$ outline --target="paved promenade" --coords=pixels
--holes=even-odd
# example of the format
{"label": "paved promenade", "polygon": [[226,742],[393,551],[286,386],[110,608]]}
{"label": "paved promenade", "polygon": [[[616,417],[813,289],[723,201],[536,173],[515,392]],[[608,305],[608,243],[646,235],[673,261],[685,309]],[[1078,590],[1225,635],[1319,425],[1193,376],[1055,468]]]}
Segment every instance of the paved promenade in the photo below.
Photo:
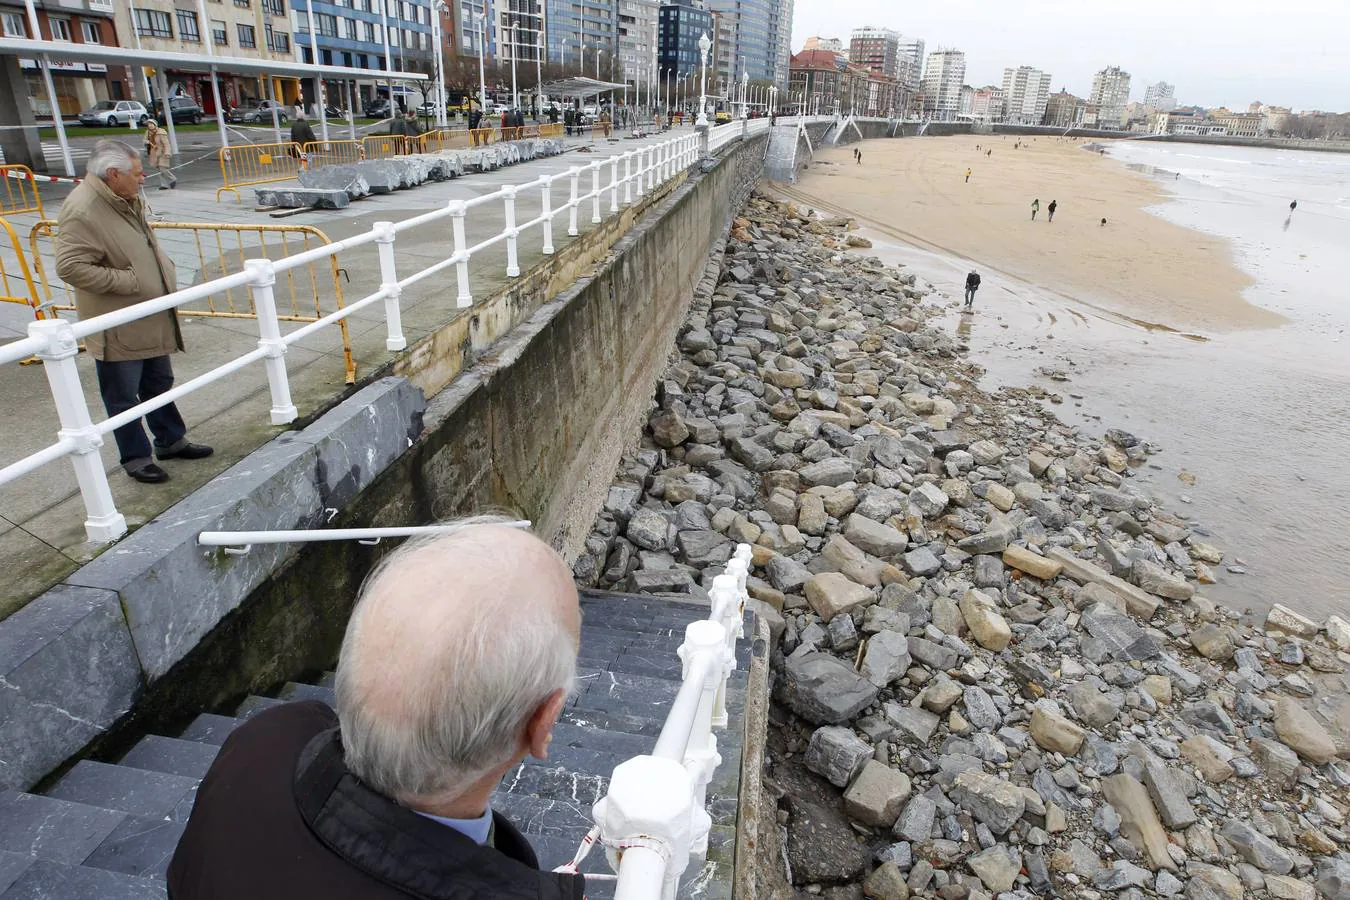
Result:
{"label": "paved promenade", "polygon": [[[455,199],[468,200],[516,184],[693,131],[689,127],[646,139],[571,140],[566,154],[362,200],[343,210],[308,212],[277,220],[253,208],[251,191],[243,191],[245,203],[214,199],[219,180],[196,179],[174,191],[149,190],[147,196],[156,218],[165,221],[243,224],[312,225],[336,241],[368,230],[375,221],[397,221],[438,208]],[[269,424],[269,390],[261,364],[192,394],[178,403],[194,440],[215,446],[217,455],[203,462],[165,462],[172,481],[162,485],[142,485],[121,474],[111,436],[102,451],[116,503],[133,530],[280,432]],[[100,545],[85,544],[83,507],[68,460],[60,460],[0,489],[0,564],[9,574],[0,588],[1,618],[98,552]],[[0,420],[4,429],[0,466],[52,444],[59,428],[42,365],[0,366]],[[345,389],[345,370],[339,329],[333,326],[290,348],[286,357],[293,399],[302,417],[319,410]],[[254,348],[258,338],[255,320],[182,315],[187,352],[173,357],[179,384]],[[410,345],[456,316],[454,273],[452,269],[405,290],[401,304],[404,333]],[[401,277],[451,254],[449,219],[400,234],[395,248]],[[376,304],[350,317],[350,338],[359,378],[389,360],[382,304]],[[375,247],[370,245],[340,255],[343,295],[348,304],[379,289],[379,271]],[[504,243],[475,254],[471,267],[472,291],[479,300],[506,282]],[[158,235],[178,267],[180,288],[198,281],[201,265],[197,243],[189,232],[160,231]],[[469,246],[503,230],[503,205],[495,203],[473,211],[467,221]],[[0,303],[0,343],[25,335],[32,313],[27,307]],[[82,355],[79,364],[93,420],[105,418],[99,401],[92,360]],[[520,235],[520,267],[525,272],[542,257],[539,227]],[[532,190],[517,200],[517,221],[524,222],[540,214],[540,191]],[[56,218],[66,188],[42,189],[48,218]],[[570,243],[565,212],[554,217],[554,242],[558,250]],[[39,216],[30,213],[9,218],[24,239]],[[591,206],[585,203],[578,220],[582,234],[591,228]],[[567,188],[559,183],[551,201],[555,209],[567,201]],[[326,311],[332,310],[332,287],[320,288]],[[278,305],[283,306],[283,284],[277,283]],[[312,296],[312,287],[302,283],[298,292]],[[589,178],[582,178],[581,193],[590,189]],[[601,215],[610,216],[607,193]],[[300,326],[282,322],[283,331]],[[247,304],[246,293],[235,300]]]}

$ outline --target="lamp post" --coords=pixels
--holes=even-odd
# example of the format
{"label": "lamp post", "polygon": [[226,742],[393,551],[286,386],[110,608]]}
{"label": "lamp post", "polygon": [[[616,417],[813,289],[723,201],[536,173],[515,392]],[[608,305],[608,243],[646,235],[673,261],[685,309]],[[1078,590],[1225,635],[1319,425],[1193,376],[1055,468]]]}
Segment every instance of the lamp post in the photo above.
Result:
{"label": "lamp post", "polygon": [[542,113],[542,66],[543,58],[546,52],[546,46],[544,28],[542,27],[537,31],[536,64],[535,117],[536,121]]}
{"label": "lamp post", "polygon": [[[447,128],[443,44],[440,13],[446,5],[438,0],[432,5],[431,14],[433,18],[434,34],[436,45],[435,69],[437,81],[435,94],[437,106],[437,128]],[[326,117],[321,119],[323,126],[323,138],[327,141],[327,130]],[[318,98],[321,116],[323,116],[323,103],[322,98]],[[316,84],[320,84],[320,80],[316,78]]]}
{"label": "lamp post", "polygon": [[475,14],[479,32],[479,60],[480,86],[480,113],[485,116],[487,100],[484,61],[486,51],[484,14]]}
{"label": "lamp post", "polygon": [[748,92],[749,86],[748,71],[743,68],[742,77],[742,88],[741,92],[742,112],[741,119],[748,119]]}
{"label": "lamp post", "polygon": [[511,54],[512,88],[513,110],[519,109],[519,98],[517,82],[517,50],[518,46],[517,37],[517,26],[514,22],[510,27],[511,39]]}
{"label": "lamp post", "polygon": [[708,126],[706,96],[706,76],[709,52],[711,47],[711,40],[705,31],[701,36],[698,43],[701,56],[701,83],[699,112],[696,121],[697,126],[704,127]]}
{"label": "lamp post", "polygon": [[776,84],[770,87],[770,105],[769,114],[771,118],[777,115],[777,100],[778,88]]}

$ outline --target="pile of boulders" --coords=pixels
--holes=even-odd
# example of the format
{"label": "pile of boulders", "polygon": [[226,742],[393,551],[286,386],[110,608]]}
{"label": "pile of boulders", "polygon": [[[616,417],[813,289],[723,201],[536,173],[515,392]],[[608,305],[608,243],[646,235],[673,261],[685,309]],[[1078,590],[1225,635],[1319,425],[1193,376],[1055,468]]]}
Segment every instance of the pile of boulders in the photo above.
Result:
{"label": "pile of boulders", "polygon": [[733,229],[718,287],[695,303],[639,449],[626,457],[575,572],[580,582],[628,591],[701,595],[740,541],[755,547],[751,593],[773,629],[774,716],[765,781],[779,801],[788,882],[811,894],[835,898],[1024,897],[1350,898],[1350,654],[1350,625],[1337,616],[1318,624],[1279,604],[1256,623],[1218,606],[1198,591],[1221,575],[1222,554],[1189,522],[1164,511],[1129,479],[1153,448],[1131,435],[1112,430],[1099,440],[1061,424],[1027,391],[983,393],[959,344],[937,323],[952,302],[920,289],[913,276],[847,253],[849,221],[821,220],[757,194]]}

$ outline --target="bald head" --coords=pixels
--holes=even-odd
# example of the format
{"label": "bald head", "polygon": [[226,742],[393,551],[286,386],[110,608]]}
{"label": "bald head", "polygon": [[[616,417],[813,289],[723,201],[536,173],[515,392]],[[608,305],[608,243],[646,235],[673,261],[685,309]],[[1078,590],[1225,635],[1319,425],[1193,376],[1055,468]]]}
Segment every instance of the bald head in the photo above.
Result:
{"label": "bald head", "polygon": [[509,527],[496,520],[466,520],[451,534],[408,543],[385,559],[367,581],[348,626],[337,671],[337,702],[347,766],[370,787],[394,799],[454,795],[458,788],[520,758],[529,747],[531,722],[561,692],[569,692],[574,677],[580,622],[577,594],[565,562],[546,544],[525,530]]}

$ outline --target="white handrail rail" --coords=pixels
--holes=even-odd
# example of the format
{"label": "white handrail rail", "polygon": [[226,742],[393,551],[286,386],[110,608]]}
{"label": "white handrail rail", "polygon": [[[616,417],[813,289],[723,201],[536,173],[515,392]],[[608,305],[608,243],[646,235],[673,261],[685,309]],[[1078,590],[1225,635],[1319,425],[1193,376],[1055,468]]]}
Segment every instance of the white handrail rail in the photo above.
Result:
{"label": "white handrail rail", "polygon": [[[552,254],[554,218],[568,214],[568,234],[577,235],[577,206],[588,200],[593,202],[592,223],[601,222],[601,197],[609,192],[611,215],[632,204],[635,181],[638,198],[679,176],[701,156],[699,133],[685,132],[647,147],[617,153],[467,200],[452,200],[443,207],[395,222],[377,222],[365,232],[272,260],[246,260],[245,271],[223,276],[86,320],[50,319],[30,323],[28,337],[0,346],[0,364],[16,363],[36,355],[42,359],[61,427],[56,442],[0,468],[0,486],[60,459],[71,458],[86,511],[86,533],[91,541],[111,541],[126,532],[125,520],[115,507],[100,452],[105,436],[121,426],[257,362],[264,362],[271,398],[271,423],[284,426],[299,415],[291,397],[285,358],[288,347],[375,304],[383,303],[387,333],[386,347],[391,353],[407,348],[401,325],[400,295],[403,290],[453,266],[457,271],[456,308],[473,306],[468,267],[477,252],[504,241],[507,246],[506,276],[520,276],[518,241],[524,232],[540,228],[542,253]],[[251,293],[259,330],[258,346],[136,407],[97,423],[92,420],[76,362],[80,339],[246,285]],[[272,295],[279,274],[374,243],[380,258],[381,287],[359,300],[283,335]],[[400,233],[448,219],[452,220],[453,252],[419,271],[397,277],[393,246]],[[473,209],[502,203],[506,227],[476,244],[468,246],[464,221]],[[516,223],[516,202],[523,191],[540,190],[544,210],[527,221]],[[553,205],[551,191],[559,183],[570,186],[568,202]],[[591,190],[579,194],[576,180],[590,172]]]}

